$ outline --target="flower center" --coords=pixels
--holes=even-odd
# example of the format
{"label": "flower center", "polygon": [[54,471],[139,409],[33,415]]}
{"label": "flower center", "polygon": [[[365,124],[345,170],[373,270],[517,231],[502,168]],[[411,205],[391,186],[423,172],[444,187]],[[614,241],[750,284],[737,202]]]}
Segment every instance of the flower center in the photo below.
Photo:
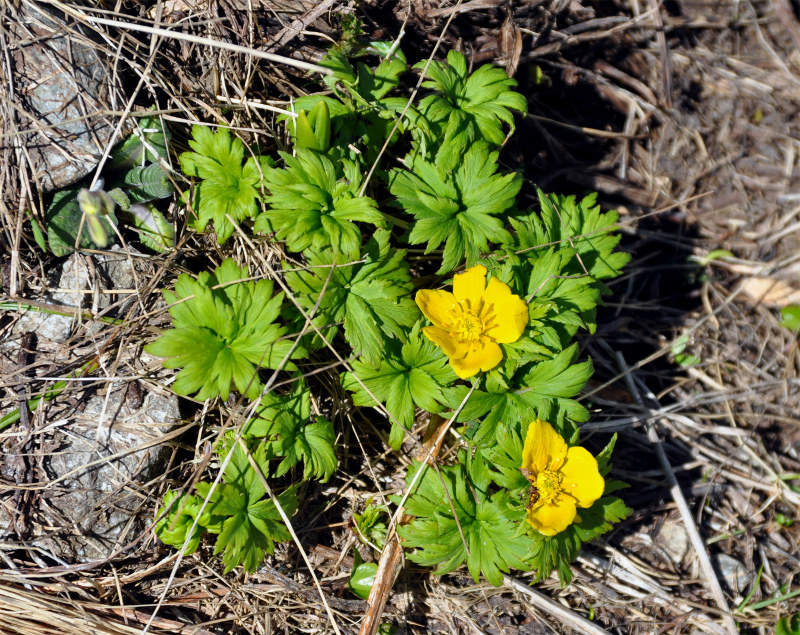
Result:
{"label": "flower center", "polygon": [[556,498],[561,489],[560,485],[563,476],[557,472],[546,470],[538,473],[534,486],[539,495],[539,499],[544,501],[549,502]]}
{"label": "flower center", "polygon": [[484,330],[484,324],[480,317],[470,312],[465,312],[457,319],[454,330],[456,335],[461,342],[478,340],[481,336]]}

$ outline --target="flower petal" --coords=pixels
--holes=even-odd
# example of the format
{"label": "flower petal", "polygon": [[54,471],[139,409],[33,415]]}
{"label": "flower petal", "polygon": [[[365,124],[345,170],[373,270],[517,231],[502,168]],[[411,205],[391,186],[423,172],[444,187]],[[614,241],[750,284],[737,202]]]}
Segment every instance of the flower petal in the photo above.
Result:
{"label": "flower petal", "polygon": [[498,365],[502,360],[503,355],[499,345],[489,340],[482,340],[472,344],[465,356],[462,357],[450,356],[450,363],[456,373],[460,378],[465,379],[474,375],[481,371],[487,371]]}
{"label": "flower petal", "polygon": [[499,343],[510,343],[516,341],[523,333],[529,322],[528,306],[522,298],[511,293],[510,287],[496,278],[491,278],[483,295],[482,316],[487,327],[484,333]]}
{"label": "flower petal", "polygon": [[422,329],[424,334],[435,344],[441,348],[448,357],[454,357],[461,358],[465,356],[469,349],[468,345],[459,341],[447,330],[434,326],[429,326]]}
{"label": "flower petal", "polygon": [[560,470],[563,477],[561,488],[564,492],[575,498],[579,507],[588,508],[602,496],[605,486],[604,478],[599,474],[597,460],[583,447],[570,447],[567,452],[566,459]]}
{"label": "flower petal", "polygon": [[571,496],[561,494],[552,501],[535,506],[528,511],[527,519],[533,528],[548,536],[553,536],[564,530],[575,520],[577,513],[575,501]]}
{"label": "flower petal", "polygon": [[522,468],[529,470],[534,476],[547,469],[557,470],[567,454],[567,444],[549,423],[538,419],[529,424],[522,454]]}
{"label": "flower petal", "polygon": [[459,307],[453,294],[449,292],[441,290],[419,290],[416,295],[415,301],[424,315],[428,319],[436,326],[442,328],[450,328],[456,319],[455,312]]}
{"label": "flower petal", "polygon": [[459,303],[465,303],[467,307],[474,311],[478,311],[485,288],[486,284],[486,277],[487,269],[482,265],[476,265],[461,274],[456,274],[453,279],[453,294]]}

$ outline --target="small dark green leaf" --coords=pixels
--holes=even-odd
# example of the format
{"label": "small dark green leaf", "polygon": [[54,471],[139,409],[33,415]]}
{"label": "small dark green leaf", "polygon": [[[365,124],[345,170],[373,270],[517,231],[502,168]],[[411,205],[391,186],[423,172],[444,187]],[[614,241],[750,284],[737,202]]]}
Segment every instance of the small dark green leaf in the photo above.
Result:
{"label": "small dark green leaf", "polygon": [[352,572],[348,581],[348,588],[353,594],[362,599],[366,600],[369,596],[370,591],[374,582],[378,566],[376,563],[362,563],[355,567]]}
{"label": "small dark green leaf", "polygon": [[800,331],[800,306],[796,305],[789,305],[781,309],[781,326],[793,331]]}

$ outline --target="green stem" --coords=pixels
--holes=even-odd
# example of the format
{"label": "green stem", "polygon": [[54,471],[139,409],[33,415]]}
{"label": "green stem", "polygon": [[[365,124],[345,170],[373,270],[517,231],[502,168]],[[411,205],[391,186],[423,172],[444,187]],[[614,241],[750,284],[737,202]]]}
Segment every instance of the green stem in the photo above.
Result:
{"label": "green stem", "polygon": [[[13,311],[32,311],[41,313],[71,317],[75,316],[75,310],[70,307],[63,307],[63,309],[57,305],[49,305],[32,301],[16,300],[14,301],[0,302],[0,310]],[[124,320],[114,318],[99,316],[95,316],[88,312],[82,311],[79,313],[83,319],[98,321],[114,325],[120,325],[125,323]]]}
{"label": "green stem", "polygon": [[[61,394],[68,385],[68,380],[79,377],[94,371],[99,368],[99,364],[93,359],[71,373],[63,380],[57,382],[43,394],[28,400],[27,405],[29,411],[33,412],[39,405],[43,401],[49,401]],[[8,413],[0,419],[0,431],[20,420],[21,416],[20,408]]]}

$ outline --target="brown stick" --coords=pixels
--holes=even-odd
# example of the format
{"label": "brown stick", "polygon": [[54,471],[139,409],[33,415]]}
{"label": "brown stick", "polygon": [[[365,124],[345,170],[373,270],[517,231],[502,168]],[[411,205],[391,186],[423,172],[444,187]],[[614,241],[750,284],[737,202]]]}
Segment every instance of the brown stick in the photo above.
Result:
{"label": "brown stick", "polygon": [[[378,628],[388,597],[400,568],[402,552],[402,546],[396,533],[396,527],[390,533],[380,559],[373,584],[367,600],[368,607],[361,625],[359,635],[374,635]],[[416,460],[427,461],[431,465],[440,452],[444,436],[443,431],[450,423],[437,415],[431,415],[431,420],[425,435],[422,445],[415,455]],[[407,522],[412,518],[401,511],[397,524],[402,524]]]}

